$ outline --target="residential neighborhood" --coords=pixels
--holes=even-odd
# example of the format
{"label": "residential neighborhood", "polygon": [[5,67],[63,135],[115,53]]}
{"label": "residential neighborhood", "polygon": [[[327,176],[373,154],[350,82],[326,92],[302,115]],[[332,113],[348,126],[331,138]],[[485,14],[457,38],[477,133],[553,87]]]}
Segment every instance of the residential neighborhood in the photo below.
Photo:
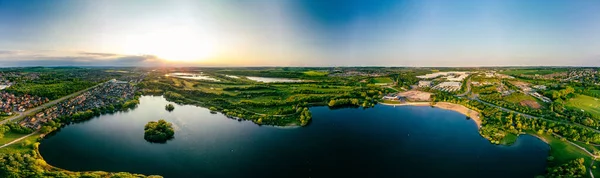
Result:
{"label": "residential neighborhood", "polygon": [[62,116],[68,116],[80,112],[111,105],[133,98],[136,89],[137,88],[127,82],[124,82],[115,80],[111,80],[96,87],[77,96],[59,103],[52,107],[46,109],[32,116],[27,117],[19,123],[20,125],[35,129],[41,128],[42,124]]}
{"label": "residential neighborhood", "polygon": [[5,113],[9,115],[13,112],[23,112],[28,109],[31,108],[36,107],[43,104],[44,103],[49,101],[49,99],[47,98],[38,97],[25,94],[26,95],[19,96],[9,93],[2,91],[0,93],[0,113]]}

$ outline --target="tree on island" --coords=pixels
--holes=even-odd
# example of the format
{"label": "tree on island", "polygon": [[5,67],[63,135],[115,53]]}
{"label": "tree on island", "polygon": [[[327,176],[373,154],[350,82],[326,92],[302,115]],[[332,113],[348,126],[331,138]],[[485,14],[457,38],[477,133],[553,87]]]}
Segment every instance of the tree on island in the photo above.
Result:
{"label": "tree on island", "polygon": [[153,121],[148,122],[145,126],[144,131],[144,139],[150,142],[164,143],[168,140],[173,138],[174,134],[174,130],[171,123],[166,122],[166,121],[162,119],[157,122]]}
{"label": "tree on island", "polygon": [[175,108],[173,104],[167,104],[165,107],[166,110],[170,112],[174,110]]}

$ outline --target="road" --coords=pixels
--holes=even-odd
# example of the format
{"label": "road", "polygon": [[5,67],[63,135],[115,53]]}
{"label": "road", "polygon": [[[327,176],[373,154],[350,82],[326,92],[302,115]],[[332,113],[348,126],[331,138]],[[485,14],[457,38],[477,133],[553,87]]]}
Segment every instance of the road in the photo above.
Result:
{"label": "road", "polygon": [[71,94],[49,102],[34,108],[27,110],[24,112],[20,112],[15,116],[13,116],[2,121],[0,121],[0,124],[4,124],[10,121],[22,119],[24,117],[31,114],[34,114],[44,109],[52,106],[60,102],[70,98],[78,95],[84,92],[103,84],[104,83],[99,83],[101,84],[96,85],[80,91]]}
{"label": "road", "polygon": [[1,146],[0,145],[0,149],[5,148],[3,147],[9,146],[17,142],[30,136],[38,133],[40,131],[36,131],[34,132],[29,134],[21,137],[12,141]]}
{"label": "road", "polygon": [[471,90],[471,77],[468,77],[466,84],[467,85],[467,89],[464,93],[456,95],[456,96],[461,97],[467,95]]}

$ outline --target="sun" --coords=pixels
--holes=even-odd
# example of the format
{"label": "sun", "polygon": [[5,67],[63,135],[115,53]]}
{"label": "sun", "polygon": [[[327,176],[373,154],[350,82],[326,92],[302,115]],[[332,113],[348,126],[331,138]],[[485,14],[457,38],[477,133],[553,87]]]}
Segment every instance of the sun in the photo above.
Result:
{"label": "sun", "polygon": [[208,59],[215,56],[218,52],[219,41],[214,37],[218,35],[198,30],[192,30],[188,28],[170,28],[166,29],[162,29],[149,33],[137,35],[132,35],[127,41],[126,50],[129,53],[137,54],[154,55],[164,60],[176,62],[195,62]]}

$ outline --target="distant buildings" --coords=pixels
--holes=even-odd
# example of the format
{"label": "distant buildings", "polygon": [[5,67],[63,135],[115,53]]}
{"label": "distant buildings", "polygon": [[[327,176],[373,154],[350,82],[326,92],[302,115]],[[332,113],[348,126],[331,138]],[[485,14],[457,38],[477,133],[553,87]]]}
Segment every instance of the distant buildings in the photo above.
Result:
{"label": "distant buildings", "polygon": [[460,82],[443,82],[432,88],[439,90],[448,92],[452,92],[460,90],[462,85]]}
{"label": "distant buildings", "polygon": [[437,72],[435,73],[418,76],[417,77],[417,78],[424,79],[432,79],[437,78],[442,76],[446,76],[446,79],[449,81],[461,81],[468,77],[469,76],[469,72]]}
{"label": "distant buildings", "polygon": [[418,87],[423,88],[427,88],[432,86],[432,81],[428,81],[422,80],[423,81],[419,81],[418,86]]}
{"label": "distant buildings", "polygon": [[[530,85],[529,83],[521,82],[513,82],[514,85],[521,89],[523,93],[530,95],[543,101],[544,102],[551,102],[552,100],[536,92],[530,87],[528,86]],[[546,86],[542,85],[537,85],[535,86],[532,87],[534,88],[546,90]]]}
{"label": "distant buildings", "polygon": [[536,85],[532,87],[540,90],[545,90],[548,88],[544,85]]}
{"label": "distant buildings", "polygon": [[395,94],[390,94],[385,96],[381,99],[388,100],[399,100],[403,98]]}

